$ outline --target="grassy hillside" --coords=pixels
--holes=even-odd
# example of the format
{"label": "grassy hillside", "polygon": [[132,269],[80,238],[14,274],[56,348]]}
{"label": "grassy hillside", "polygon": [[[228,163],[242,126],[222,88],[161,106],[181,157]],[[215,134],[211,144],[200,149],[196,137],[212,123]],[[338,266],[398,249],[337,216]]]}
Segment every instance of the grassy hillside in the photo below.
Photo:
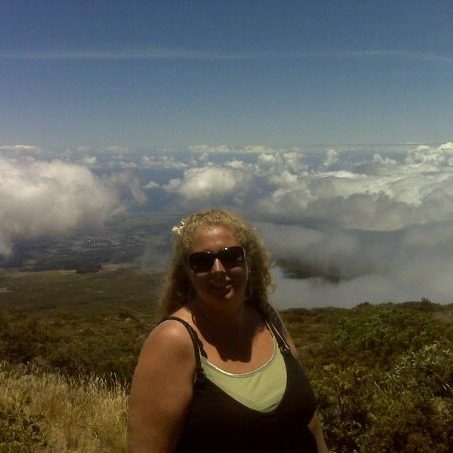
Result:
{"label": "grassy hillside", "polygon": [[[32,273],[7,271],[0,273],[0,384],[5,390],[0,398],[0,451],[124,451],[124,438],[127,388],[140,347],[156,316],[155,300],[162,275],[138,272],[131,268],[110,267],[98,273],[82,274],[66,271]],[[289,310],[281,313],[297,345],[303,362],[318,395],[322,419],[330,448],[338,452],[447,452],[453,440],[453,305],[442,306],[424,301],[402,304],[360,305],[350,310],[338,309]]]}
{"label": "grassy hillside", "polygon": [[0,452],[35,452],[46,451],[95,453],[100,451],[111,452],[124,452],[126,434],[126,417],[127,397],[125,389],[122,385],[106,381],[96,376],[65,378],[59,374],[44,372],[35,367],[20,367],[0,362],[0,381],[2,385],[2,391],[0,395]]}

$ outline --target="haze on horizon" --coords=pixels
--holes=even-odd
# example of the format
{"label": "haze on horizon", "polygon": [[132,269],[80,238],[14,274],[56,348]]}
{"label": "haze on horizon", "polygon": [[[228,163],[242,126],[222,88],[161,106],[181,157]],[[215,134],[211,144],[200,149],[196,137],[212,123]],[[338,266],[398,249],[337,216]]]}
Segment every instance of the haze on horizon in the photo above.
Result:
{"label": "haze on horizon", "polygon": [[364,301],[379,302],[428,298],[441,303],[452,302],[453,232],[453,60],[452,3],[446,1],[344,2],[318,1],[258,2],[125,2],[57,3],[38,1],[0,4],[0,254],[11,253],[13,243],[25,238],[69,232],[82,227],[98,227],[135,203],[154,210],[186,213],[203,207],[224,206],[243,214],[260,229],[276,260],[290,260],[304,278],[293,279],[276,267],[277,291],[274,296],[278,306],[350,306]]}

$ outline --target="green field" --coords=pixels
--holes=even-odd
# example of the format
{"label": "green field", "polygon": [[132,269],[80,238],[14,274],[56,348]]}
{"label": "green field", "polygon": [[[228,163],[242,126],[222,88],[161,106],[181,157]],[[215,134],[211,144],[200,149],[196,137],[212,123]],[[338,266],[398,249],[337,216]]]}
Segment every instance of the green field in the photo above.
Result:
{"label": "green field", "polygon": [[[101,272],[81,274],[69,271],[23,272],[15,270],[0,270],[0,385],[8,390],[0,401],[0,451],[124,451],[124,429],[127,389],[141,344],[158,316],[156,302],[162,278],[162,274],[141,272],[131,267],[107,266]],[[329,447],[335,452],[448,452],[453,442],[453,305],[440,305],[424,300],[402,304],[360,305],[350,310],[333,308],[317,309],[295,309],[282,312],[318,396],[321,414]],[[73,404],[57,410],[56,401],[61,401],[65,391]]]}

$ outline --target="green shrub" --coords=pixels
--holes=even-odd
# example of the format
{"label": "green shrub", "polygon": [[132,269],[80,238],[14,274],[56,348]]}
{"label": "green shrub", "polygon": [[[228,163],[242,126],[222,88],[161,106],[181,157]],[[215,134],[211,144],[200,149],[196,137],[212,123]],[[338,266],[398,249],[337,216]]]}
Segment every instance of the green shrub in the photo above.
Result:
{"label": "green shrub", "polygon": [[408,351],[415,351],[427,344],[445,338],[446,334],[439,324],[434,322],[430,317],[423,313],[418,312],[408,313],[402,308],[395,306],[378,308],[371,313],[367,310],[354,312],[353,316],[343,317],[338,326],[335,333],[332,346],[336,353],[341,355],[341,360],[346,361],[354,360],[364,362],[374,368],[390,366],[392,361],[400,355]]}
{"label": "green shrub", "polygon": [[357,438],[362,451],[370,451],[378,449],[378,451],[431,452],[449,452],[449,446],[453,445],[453,349],[444,345],[436,343],[422,347],[419,351],[407,354],[377,382],[370,413],[372,421],[367,431]]}
{"label": "green shrub", "polygon": [[0,406],[0,451],[6,453],[34,451],[38,448],[45,447],[46,443],[39,423],[42,419],[42,416],[23,414],[19,408],[8,408]]}
{"label": "green shrub", "polygon": [[446,452],[453,443],[453,350],[447,342],[427,344],[417,351],[406,353],[388,370],[378,369],[371,370],[360,365],[338,366],[334,364],[326,365],[312,382],[319,397],[321,415],[329,446],[337,452]]}

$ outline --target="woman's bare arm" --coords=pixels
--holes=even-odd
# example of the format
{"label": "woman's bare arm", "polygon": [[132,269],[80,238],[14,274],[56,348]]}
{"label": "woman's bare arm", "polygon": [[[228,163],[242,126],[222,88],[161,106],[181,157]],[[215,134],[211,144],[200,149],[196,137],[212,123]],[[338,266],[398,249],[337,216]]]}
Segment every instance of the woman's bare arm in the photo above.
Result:
{"label": "woman's bare arm", "polygon": [[323,433],[322,428],[317,412],[316,411],[312,419],[309,423],[308,426],[314,437],[316,441],[317,449],[317,453],[328,453],[328,450]]}
{"label": "woman's bare arm", "polygon": [[195,366],[195,360],[192,342],[185,328],[177,322],[164,322],[156,327],[150,334],[144,344],[134,373],[129,400],[128,421],[128,453],[167,453],[175,449],[192,397],[192,388]]}

